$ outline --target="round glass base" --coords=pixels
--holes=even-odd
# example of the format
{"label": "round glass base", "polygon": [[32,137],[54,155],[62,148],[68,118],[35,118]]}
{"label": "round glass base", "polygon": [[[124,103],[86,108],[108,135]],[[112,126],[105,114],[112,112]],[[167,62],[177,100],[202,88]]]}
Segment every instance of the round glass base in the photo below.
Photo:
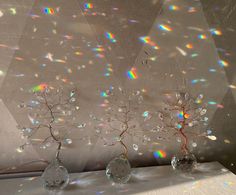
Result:
{"label": "round glass base", "polygon": [[58,159],[55,159],[47,166],[42,175],[42,179],[44,188],[51,191],[58,191],[63,189],[68,185],[69,181],[69,175],[67,170]]}
{"label": "round glass base", "polygon": [[184,172],[190,172],[194,170],[196,168],[197,162],[195,155],[191,153],[186,154],[176,155],[172,157],[171,164],[174,170],[178,170]]}
{"label": "round glass base", "polygon": [[131,176],[131,167],[129,162],[126,156],[125,155],[121,155],[117,157],[116,157],[112,160],[109,163],[106,168],[106,172],[107,178],[111,181],[115,183],[119,183],[122,184],[126,183],[130,180]]}

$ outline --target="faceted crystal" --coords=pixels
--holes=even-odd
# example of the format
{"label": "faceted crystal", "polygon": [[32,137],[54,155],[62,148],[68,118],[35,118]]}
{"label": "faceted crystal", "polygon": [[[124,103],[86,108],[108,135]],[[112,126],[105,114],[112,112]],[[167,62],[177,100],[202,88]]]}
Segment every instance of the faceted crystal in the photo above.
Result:
{"label": "faceted crystal", "polygon": [[138,151],[138,145],[137,144],[133,144],[133,149],[136,151]]}
{"label": "faceted crystal", "polygon": [[125,155],[121,155],[117,157],[110,161],[106,168],[106,172],[107,178],[111,181],[115,183],[118,183],[123,184],[128,182],[131,177],[131,167],[129,162]]}
{"label": "faceted crystal", "polygon": [[175,155],[176,156],[172,157],[171,164],[174,170],[177,170],[185,172],[190,172],[196,167],[197,163],[197,161],[195,155],[191,153],[187,154]]}
{"label": "faceted crystal", "polygon": [[43,183],[45,189],[50,190],[56,191],[64,189],[68,184],[69,182],[69,175],[67,170],[58,159],[55,159],[47,166],[42,175],[42,179]]}
{"label": "faceted crystal", "polygon": [[207,111],[206,109],[202,109],[200,112],[200,115],[205,115]]}

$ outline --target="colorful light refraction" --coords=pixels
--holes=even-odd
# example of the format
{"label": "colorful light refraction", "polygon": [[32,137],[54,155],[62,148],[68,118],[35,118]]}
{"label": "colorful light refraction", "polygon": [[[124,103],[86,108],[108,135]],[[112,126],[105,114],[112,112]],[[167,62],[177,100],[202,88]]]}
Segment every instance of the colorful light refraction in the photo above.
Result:
{"label": "colorful light refraction", "polygon": [[127,71],[127,75],[130,80],[133,80],[138,78],[137,71],[137,69],[133,67],[132,67],[130,71]]}
{"label": "colorful light refraction", "polygon": [[151,46],[153,47],[151,48],[158,50],[156,49],[160,49],[159,48],[155,42],[153,42],[149,36],[144,36],[139,38],[141,41],[142,42]]}
{"label": "colorful light refraction", "polygon": [[182,126],[181,124],[177,124],[176,126],[179,130],[180,128],[181,130]]}
{"label": "colorful light refraction", "polygon": [[112,66],[112,64],[106,64],[106,71],[104,75],[104,76],[109,77],[113,71]]}
{"label": "colorful light refraction", "polygon": [[43,11],[44,11],[45,14],[49,15],[53,15],[55,13],[53,9],[54,8],[45,7]]}
{"label": "colorful light refraction", "polygon": [[193,49],[193,45],[191,43],[187,43],[189,44],[186,44],[186,48],[191,49]]}
{"label": "colorful light refraction", "polygon": [[223,60],[219,60],[218,63],[221,67],[228,67],[229,64],[227,64],[229,63]]}
{"label": "colorful light refraction", "polygon": [[160,23],[159,28],[160,30],[168,32],[172,31],[172,28],[167,25],[161,24]]}
{"label": "colorful light refraction", "polygon": [[210,101],[207,103],[210,105],[216,105],[217,103],[218,102]]}
{"label": "colorful light refraction", "polygon": [[110,32],[105,32],[105,35],[107,39],[108,39],[113,43],[117,42],[116,41],[114,34],[113,34]]}
{"label": "colorful light refraction", "polygon": [[185,113],[182,111],[177,114],[177,115],[180,120],[188,119],[190,115],[186,113]]}
{"label": "colorful light refraction", "polygon": [[36,86],[31,89],[33,93],[34,92],[40,92],[44,91],[47,87],[48,85],[44,83],[41,84]]}
{"label": "colorful light refraction", "polygon": [[203,78],[199,79],[194,79],[190,82],[193,84],[195,84],[201,82],[206,82],[207,80]]}
{"label": "colorful light refraction", "polygon": [[94,7],[92,3],[85,3],[84,6],[85,9],[92,9]]}
{"label": "colorful light refraction", "polygon": [[142,116],[145,118],[149,117],[149,111],[144,111],[146,112],[143,112]]}
{"label": "colorful light refraction", "polygon": [[208,38],[207,37],[205,34],[200,34],[199,33],[198,38],[203,40]]}
{"label": "colorful light refraction", "polygon": [[101,52],[105,51],[105,49],[101,47],[99,47],[91,49],[94,51]]}
{"label": "colorful light refraction", "polygon": [[179,9],[179,7],[175,5],[170,5],[169,8],[169,10],[174,11],[180,10]]}
{"label": "colorful light refraction", "polygon": [[167,155],[165,151],[161,150],[159,150],[154,152],[153,153],[153,154],[156,159],[161,158],[166,158]]}
{"label": "colorful light refraction", "polygon": [[101,97],[108,97],[108,94],[104,91],[103,90],[100,94]]}
{"label": "colorful light refraction", "polygon": [[214,35],[218,35],[218,36],[222,35],[222,32],[221,31],[214,28],[212,29],[210,29],[211,34]]}

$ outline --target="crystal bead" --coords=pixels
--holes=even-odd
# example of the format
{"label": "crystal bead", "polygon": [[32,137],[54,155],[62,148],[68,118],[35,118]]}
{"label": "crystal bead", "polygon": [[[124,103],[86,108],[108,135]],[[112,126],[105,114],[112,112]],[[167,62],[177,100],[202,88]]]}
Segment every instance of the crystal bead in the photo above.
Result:
{"label": "crystal bead", "polygon": [[130,180],[131,176],[131,167],[129,162],[126,156],[122,154],[122,155],[119,156],[114,158],[114,159],[110,161],[106,168],[106,172],[107,178],[111,181],[115,183],[123,184],[128,182]]}
{"label": "crystal bead", "polygon": [[72,140],[68,138],[67,138],[64,140],[65,144],[69,144],[68,145],[72,144]]}
{"label": "crystal bead", "polygon": [[181,96],[181,94],[180,93],[176,93],[176,97],[178,100]]}
{"label": "crystal bead", "polygon": [[164,117],[162,113],[158,113],[158,116],[161,121],[162,119],[163,121]]}
{"label": "crystal bead", "polygon": [[200,112],[200,115],[205,115],[207,111],[206,109],[202,109]]}
{"label": "crystal bead", "polygon": [[197,161],[195,155],[191,153],[188,154],[176,155],[172,158],[171,163],[172,166],[174,170],[178,170],[184,172],[190,172],[196,167],[197,163]]}
{"label": "crystal bead", "polygon": [[75,95],[75,91],[73,89],[70,93],[70,97],[73,97]]}
{"label": "crystal bead", "polygon": [[42,176],[43,185],[45,189],[54,191],[58,191],[63,189],[68,185],[69,181],[69,175],[67,170],[58,159],[54,159],[46,168],[43,173]]}
{"label": "crystal bead", "polygon": [[80,128],[84,128],[86,125],[86,123],[81,123],[83,124],[80,124],[76,127]]}
{"label": "crystal bead", "polygon": [[193,142],[192,145],[193,147],[197,147],[197,143],[195,142]]}
{"label": "crystal bead", "polygon": [[190,96],[189,93],[185,93],[185,100],[189,100]]}
{"label": "crystal bead", "polygon": [[133,149],[136,151],[138,151],[138,145],[137,144],[133,144]]}
{"label": "crystal bead", "polygon": [[70,97],[70,102],[75,102],[76,100],[76,98],[72,97],[71,99]]}

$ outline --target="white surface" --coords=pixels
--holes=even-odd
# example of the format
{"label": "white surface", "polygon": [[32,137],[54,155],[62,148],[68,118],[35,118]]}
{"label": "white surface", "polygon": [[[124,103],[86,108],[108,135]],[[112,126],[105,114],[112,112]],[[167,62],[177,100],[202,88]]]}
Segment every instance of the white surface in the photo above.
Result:
{"label": "white surface", "polygon": [[133,177],[129,183],[121,186],[113,185],[106,179],[104,171],[91,172],[76,174],[71,174],[71,181],[69,186],[66,190],[56,193],[48,192],[41,187],[40,177],[21,178],[0,180],[0,195],[13,195],[17,194],[28,195],[45,195],[49,194],[66,195],[73,195],[77,194],[82,195],[115,195],[119,194],[126,195],[130,194],[147,195],[225,195],[236,195],[236,176],[227,170],[217,162],[207,163],[199,165],[196,171],[190,175],[175,173],[170,166],[164,166],[141,168],[133,169]]}

